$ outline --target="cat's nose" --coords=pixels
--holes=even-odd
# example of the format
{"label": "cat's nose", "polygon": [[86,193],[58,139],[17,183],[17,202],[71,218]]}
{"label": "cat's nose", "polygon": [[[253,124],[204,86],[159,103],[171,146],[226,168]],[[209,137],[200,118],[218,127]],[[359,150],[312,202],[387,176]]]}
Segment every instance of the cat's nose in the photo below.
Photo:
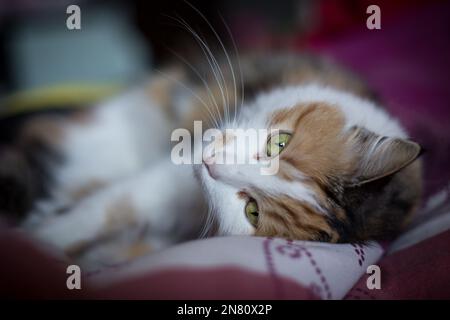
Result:
{"label": "cat's nose", "polygon": [[[206,159],[204,158],[202,162],[207,170],[207,171],[211,178],[216,179],[215,171],[214,169],[215,167],[214,158],[212,157]],[[208,162],[205,160],[209,159],[209,161]]]}
{"label": "cat's nose", "polygon": [[205,165],[211,165],[215,163],[215,155],[210,155],[212,156],[203,156],[202,160]]}

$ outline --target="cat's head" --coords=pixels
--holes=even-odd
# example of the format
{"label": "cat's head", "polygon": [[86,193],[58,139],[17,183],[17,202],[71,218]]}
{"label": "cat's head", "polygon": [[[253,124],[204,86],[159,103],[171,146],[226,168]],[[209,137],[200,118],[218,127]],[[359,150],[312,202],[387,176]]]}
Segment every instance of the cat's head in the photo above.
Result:
{"label": "cat's head", "polygon": [[[209,200],[212,212],[218,223],[219,234],[250,234],[266,236],[280,236],[294,239],[317,240],[337,242],[342,240],[343,225],[350,225],[350,217],[344,204],[350,195],[346,190],[389,176],[412,163],[420,153],[419,145],[407,139],[405,133],[396,121],[372,103],[355,96],[332,89],[315,85],[308,85],[278,89],[258,96],[251,104],[244,106],[238,116],[237,121],[224,126],[221,146],[203,152],[203,163],[197,170]],[[262,137],[258,136],[258,143],[247,144],[244,139],[237,139],[234,134],[225,134],[225,128],[256,129],[265,129]],[[247,159],[256,160],[251,164],[217,164],[219,156],[245,152]],[[262,174],[260,168],[271,159],[277,159],[277,172],[271,175]]]}

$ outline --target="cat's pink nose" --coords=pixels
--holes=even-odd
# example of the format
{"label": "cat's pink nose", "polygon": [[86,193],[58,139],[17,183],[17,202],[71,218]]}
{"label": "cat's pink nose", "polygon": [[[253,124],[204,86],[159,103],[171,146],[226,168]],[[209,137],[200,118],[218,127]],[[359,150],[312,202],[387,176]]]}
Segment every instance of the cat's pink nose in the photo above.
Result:
{"label": "cat's pink nose", "polygon": [[207,165],[211,165],[215,163],[215,156],[213,155],[211,156],[204,156],[202,159],[203,163],[205,163]]}
{"label": "cat's pink nose", "polygon": [[211,178],[216,179],[215,170],[214,171],[215,166],[214,157],[211,157],[207,158],[203,158],[203,163],[205,166],[207,170],[207,171]]}

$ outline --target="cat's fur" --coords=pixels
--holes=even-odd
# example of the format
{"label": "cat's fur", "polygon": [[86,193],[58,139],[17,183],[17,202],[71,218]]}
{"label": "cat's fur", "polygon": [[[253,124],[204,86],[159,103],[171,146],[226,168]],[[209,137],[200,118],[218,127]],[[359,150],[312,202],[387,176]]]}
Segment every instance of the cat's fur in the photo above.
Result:
{"label": "cat's fur", "polygon": [[[372,239],[386,239],[395,236],[404,226],[418,204],[421,192],[420,147],[407,139],[407,134],[397,121],[381,108],[363,82],[341,69],[313,57],[282,55],[271,57],[250,56],[241,60],[244,99],[239,81],[235,87],[227,68],[223,68],[225,80],[221,88],[213,78],[208,79],[209,91],[193,74],[179,68],[168,69],[165,76],[154,75],[147,84],[93,108],[70,115],[36,117],[23,126],[17,144],[24,151],[37,143],[58,156],[58,160],[34,155],[34,162],[52,174],[46,187],[47,196],[33,202],[32,209],[22,225],[39,238],[49,242],[75,255],[108,260],[129,258],[160,246],[196,237],[205,220],[206,206],[211,210],[216,234],[249,234],[331,242],[360,242]],[[172,164],[170,137],[172,130],[179,127],[192,128],[193,120],[202,120],[205,128],[213,125],[198,98],[213,108],[212,96],[221,115],[238,109],[236,121],[223,123],[220,129],[232,128],[279,129],[292,132],[291,141],[279,156],[281,170],[274,176],[263,176],[243,165],[216,165],[214,161],[194,166]],[[259,212],[259,224],[253,228],[243,212],[248,199],[257,201]],[[251,156],[260,157],[266,147],[262,144],[250,147]],[[229,152],[226,144],[220,152]],[[229,95],[224,98],[224,88]],[[229,142],[234,137],[224,137]]]}

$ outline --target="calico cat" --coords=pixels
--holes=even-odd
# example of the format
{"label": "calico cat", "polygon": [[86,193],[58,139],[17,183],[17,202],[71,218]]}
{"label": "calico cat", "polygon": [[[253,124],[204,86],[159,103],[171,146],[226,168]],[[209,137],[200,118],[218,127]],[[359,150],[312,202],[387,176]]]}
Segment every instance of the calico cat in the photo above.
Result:
{"label": "calico cat", "polygon": [[[94,107],[66,115],[34,117],[22,128],[17,144],[25,151],[37,143],[58,155],[57,159],[34,155],[34,162],[51,174],[45,182],[46,197],[36,199],[21,226],[42,241],[49,242],[77,258],[85,257],[103,260],[125,259],[181,241],[198,237],[201,228],[208,235],[255,235],[337,243],[389,239],[398,234],[411,218],[420,201],[421,181],[420,146],[409,139],[401,125],[384,110],[364,82],[345,70],[314,56],[277,54],[261,56],[250,55],[239,60],[241,73],[237,77],[232,68],[221,67],[209,74],[199,67],[194,70],[173,67],[151,77],[148,83]],[[171,159],[171,133],[178,128],[187,128],[192,131],[194,120],[202,121],[203,128],[216,127],[223,132],[221,147],[208,154],[203,151],[201,164],[175,165]],[[217,164],[216,157],[232,152],[244,152],[259,163],[276,157],[280,166],[275,175],[263,175],[245,165]],[[278,130],[276,134],[262,137],[260,144],[248,146],[235,145],[236,137],[225,132],[229,128]]]}

